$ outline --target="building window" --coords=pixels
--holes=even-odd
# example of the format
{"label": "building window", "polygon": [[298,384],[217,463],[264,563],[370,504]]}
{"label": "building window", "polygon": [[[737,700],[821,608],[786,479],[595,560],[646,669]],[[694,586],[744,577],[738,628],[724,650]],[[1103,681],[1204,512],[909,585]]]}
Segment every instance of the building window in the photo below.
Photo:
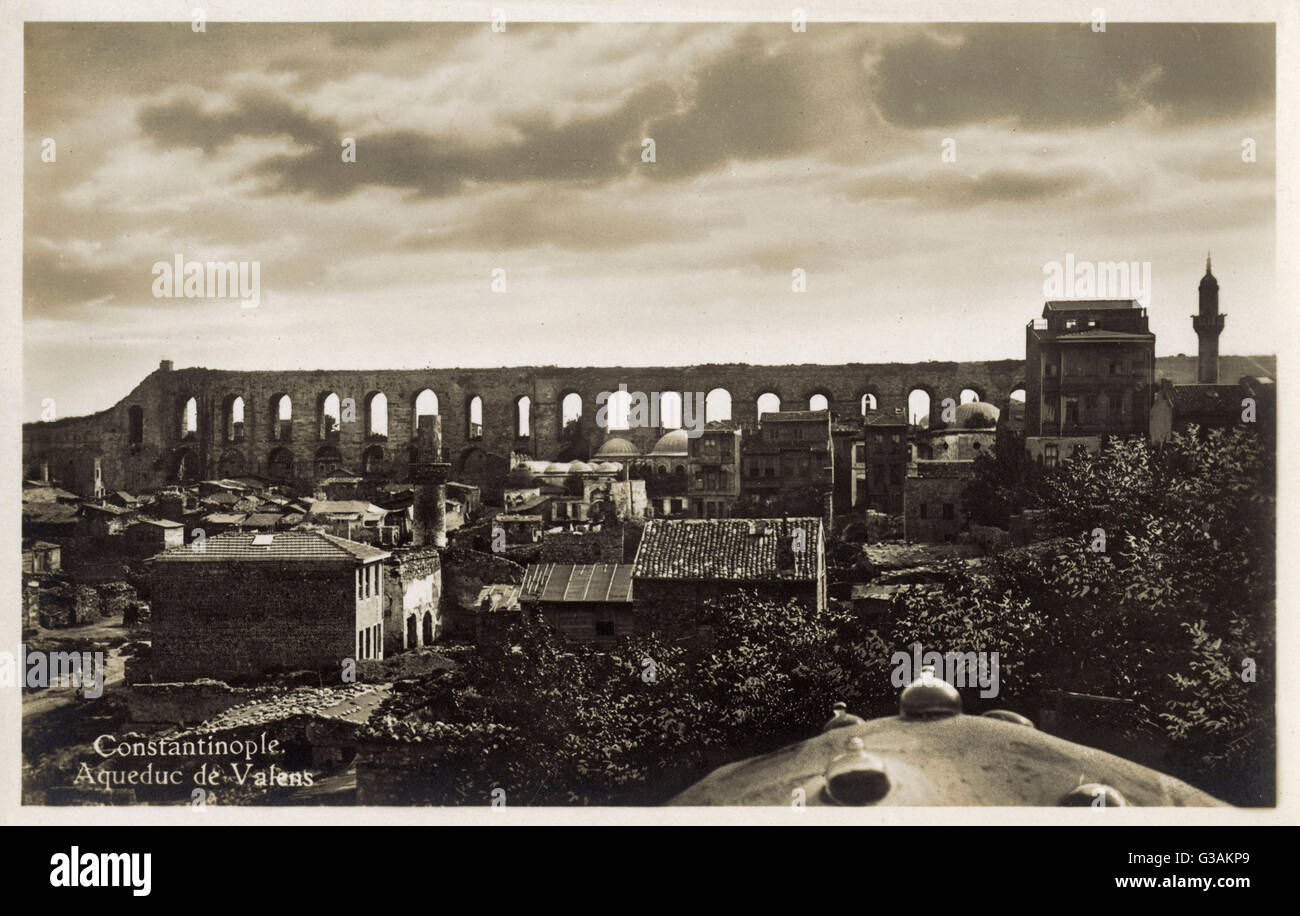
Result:
{"label": "building window", "polygon": [[475,395],[470,401],[468,407],[468,424],[467,435],[470,440],[477,440],[483,438],[483,403],[481,397]]}
{"label": "building window", "polygon": [[1068,424],[1077,424],[1079,421],[1078,398],[1067,398],[1065,401],[1065,422]]}
{"label": "building window", "polygon": [[1090,394],[1085,396],[1085,409],[1089,414],[1095,411],[1097,407],[1097,395]]}
{"label": "building window", "polygon": [[1109,374],[1113,376],[1118,375],[1122,373],[1122,363],[1113,361],[1109,365]]}
{"label": "building window", "polygon": [[951,503],[944,503],[942,507],[942,516],[944,520],[953,520],[955,517],[955,506]]}
{"label": "building window", "polygon": [[1058,446],[1055,442],[1044,445],[1044,463],[1047,468],[1056,468],[1058,461]]}
{"label": "building window", "polygon": [[143,441],[143,433],[144,413],[142,407],[135,405],[130,408],[128,416],[129,420],[129,444],[141,444]]}

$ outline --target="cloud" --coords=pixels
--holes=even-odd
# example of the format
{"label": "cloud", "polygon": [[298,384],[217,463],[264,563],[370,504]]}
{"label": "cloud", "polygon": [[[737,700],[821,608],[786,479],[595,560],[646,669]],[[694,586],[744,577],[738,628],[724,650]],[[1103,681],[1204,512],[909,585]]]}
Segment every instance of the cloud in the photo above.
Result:
{"label": "cloud", "polygon": [[1115,122],[1149,106],[1172,124],[1229,116],[1266,107],[1274,101],[1275,71],[1274,28],[1270,25],[1224,24],[1183,25],[1110,23],[1104,33],[1094,33],[1088,24],[1026,27],[982,22],[914,36],[884,48],[874,66],[875,102],[888,122],[910,128],[957,126],[1004,118],[1029,127],[1099,125]]}
{"label": "cloud", "polygon": [[1012,169],[996,169],[977,174],[969,174],[946,169],[933,171],[920,178],[898,173],[882,174],[852,181],[842,189],[849,200],[873,200],[906,199],[930,208],[952,208],[961,209],[988,204],[1018,204],[1046,200],[1060,200],[1087,190],[1095,185],[1098,177],[1090,173],[1077,171],[1035,172]]}

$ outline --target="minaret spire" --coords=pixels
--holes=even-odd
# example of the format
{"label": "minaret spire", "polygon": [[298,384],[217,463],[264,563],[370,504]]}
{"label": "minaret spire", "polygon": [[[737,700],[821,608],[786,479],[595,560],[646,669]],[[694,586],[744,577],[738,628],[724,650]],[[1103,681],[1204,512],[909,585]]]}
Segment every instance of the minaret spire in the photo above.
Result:
{"label": "minaret spire", "polygon": [[1198,364],[1198,382],[1202,384],[1216,384],[1218,380],[1218,360],[1219,338],[1224,326],[1224,317],[1219,311],[1219,286],[1211,271],[1211,255],[1207,249],[1206,272],[1199,285],[1199,313],[1193,316],[1193,326],[1199,341]]}

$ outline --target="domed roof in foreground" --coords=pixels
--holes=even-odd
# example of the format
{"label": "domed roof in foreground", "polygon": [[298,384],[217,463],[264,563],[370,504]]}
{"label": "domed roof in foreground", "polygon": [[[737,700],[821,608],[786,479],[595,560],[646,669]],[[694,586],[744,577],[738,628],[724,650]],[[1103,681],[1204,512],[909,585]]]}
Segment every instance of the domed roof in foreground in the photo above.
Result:
{"label": "domed roof in foreground", "polygon": [[596,458],[613,458],[636,457],[640,455],[639,449],[629,441],[620,437],[614,437],[605,441],[595,453]]}
{"label": "domed roof in foreground", "polygon": [[553,463],[548,464],[544,472],[549,475],[562,474],[568,474],[570,469],[568,463],[551,462]]}
{"label": "domed roof in foreground", "polygon": [[954,425],[958,428],[991,428],[997,425],[1000,414],[999,409],[992,404],[985,402],[970,402],[956,407],[956,421]]}
{"label": "domed roof in foreground", "polygon": [[665,457],[670,456],[675,457],[689,455],[689,437],[685,429],[674,429],[663,435],[655,444],[649,455],[655,457]]}
{"label": "domed roof in foreground", "polygon": [[601,472],[613,472],[615,473],[623,471],[623,465],[617,462],[608,461],[602,462],[595,466],[595,470]]}
{"label": "domed roof in foreground", "polygon": [[576,460],[568,463],[568,471],[570,474],[577,473],[588,473],[596,469],[592,465],[580,460]]}

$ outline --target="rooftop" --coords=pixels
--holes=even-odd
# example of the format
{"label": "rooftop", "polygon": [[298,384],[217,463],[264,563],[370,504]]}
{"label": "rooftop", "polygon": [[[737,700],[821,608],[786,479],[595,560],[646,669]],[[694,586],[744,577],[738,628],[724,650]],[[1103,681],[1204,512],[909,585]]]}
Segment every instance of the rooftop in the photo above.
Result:
{"label": "rooftop", "polygon": [[194,550],[192,546],[174,548],[156,556],[155,562],[302,561],[320,561],[325,562],[354,561],[367,562],[390,557],[389,552],[317,531],[286,531],[272,534],[260,533],[228,533],[206,538],[203,550]]}
{"label": "rooftop", "polygon": [[[718,579],[744,581],[785,580],[808,580],[817,578],[822,534],[820,518],[805,517],[786,519],[721,519],[651,520],[646,525],[634,566],[635,578],[670,579]],[[778,540],[804,532],[806,549],[793,551],[793,567],[783,571],[778,564]]]}
{"label": "rooftop", "polygon": [[520,599],[547,602],[627,602],[631,600],[633,564],[598,564],[586,565],[564,564],[530,564],[526,571],[520,591]]}

